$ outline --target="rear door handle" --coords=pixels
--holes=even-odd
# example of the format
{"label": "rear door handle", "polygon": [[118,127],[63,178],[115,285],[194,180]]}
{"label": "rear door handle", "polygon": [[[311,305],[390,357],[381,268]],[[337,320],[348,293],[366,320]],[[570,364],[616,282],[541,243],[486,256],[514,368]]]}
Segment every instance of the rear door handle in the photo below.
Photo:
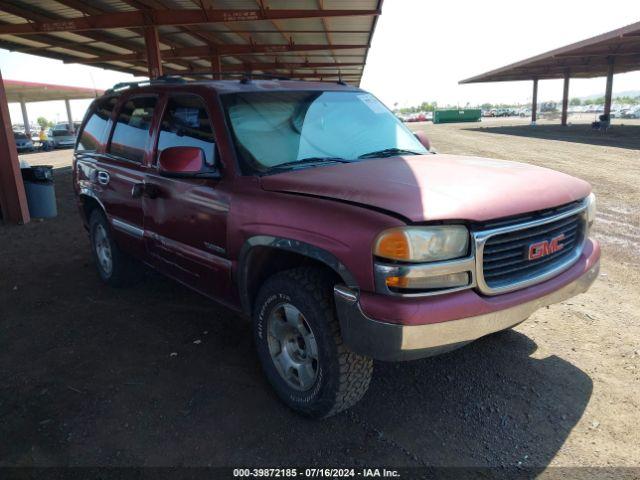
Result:
{"label": "rear door handle", "polygon": [[98,183],[102,185],[106,185],[109,183],[110,179],[110,175],[105,171],[98,171],[97,175],[97,179]]}

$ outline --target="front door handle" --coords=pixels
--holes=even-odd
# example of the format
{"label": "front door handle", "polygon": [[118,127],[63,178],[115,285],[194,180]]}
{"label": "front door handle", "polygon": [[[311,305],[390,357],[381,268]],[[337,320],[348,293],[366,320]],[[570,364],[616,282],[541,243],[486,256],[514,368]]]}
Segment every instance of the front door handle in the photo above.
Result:
{"label": "front door handle", "polygon": [[106,185],[108,184],[110,180],[110,176],[108,172],[104,171],[98,171],[97,174],[97,179],[98,183],[102,185]]}
{"label": "front door handle", "polygon": [[160,190],[158,186],[148,183],[144,182],[142,183],[137,183],[133,185],[131,193],[132,198],[136,199],[144,196],[150,199],[154,199],[160,196]]}

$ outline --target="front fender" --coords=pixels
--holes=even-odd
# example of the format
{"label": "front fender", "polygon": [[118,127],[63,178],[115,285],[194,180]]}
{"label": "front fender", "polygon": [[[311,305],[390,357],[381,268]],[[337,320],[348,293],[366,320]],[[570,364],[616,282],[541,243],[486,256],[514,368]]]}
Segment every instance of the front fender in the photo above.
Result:
{"label": "front fender", "polygon": [[251,305],[248,284],[251,250],[257,247],[267,247],[280,250],[292,252],[320,262],[333,270],[342,280],[345,285],[352,289],[358,290],[359,289],[356,279],[348,269],[336,256],[324,249],[308,243],[292,239],[267,235],[257,235],[246,240],[241,249],[238,261],[237,278],[238,289],[243,311],[248,314],[251,312]]}

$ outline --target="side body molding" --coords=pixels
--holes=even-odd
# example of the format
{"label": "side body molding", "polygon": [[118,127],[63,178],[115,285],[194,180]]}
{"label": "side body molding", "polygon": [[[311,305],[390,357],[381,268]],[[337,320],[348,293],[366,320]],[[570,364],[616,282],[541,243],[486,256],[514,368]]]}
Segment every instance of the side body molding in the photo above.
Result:
{"label": "side body molding", "polygon": [[246,241],[241,249],[238,261],[237,280],[239,294],[243,311],[249,315],[251,311],[251,305],[249,293],[248,283],[251,255],[252,248],[261,247],[267,247],[285,251],[289,251],[312,259],[321,262],[333,270],[342,280],[345,285],[351,289],[356,290],[360,289],[355,278],[343,263],[338,260],[333,254],[325,250],[310,244],[296,240],[273,236],[259,235],[250,238]]}

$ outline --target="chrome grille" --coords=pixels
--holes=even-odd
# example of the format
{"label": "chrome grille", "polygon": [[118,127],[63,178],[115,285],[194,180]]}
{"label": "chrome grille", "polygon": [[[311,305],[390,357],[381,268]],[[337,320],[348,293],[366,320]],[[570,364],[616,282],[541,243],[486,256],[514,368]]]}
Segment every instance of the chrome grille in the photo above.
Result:
{"label": "chrome grille", "polygon": [[[515,222],[509,226],[476,233],[478,285],[484,293],[495,294],[522,288],[554,276],[570,266],[579,257],[586,234],[586,222],[584,214],[584,205],[580,204],[564,211],[531,221],[529,216],[522,222]],[[539,242],[548,242],[564,234],[561,242],[563,249],[529,260],[529,247]]]}

